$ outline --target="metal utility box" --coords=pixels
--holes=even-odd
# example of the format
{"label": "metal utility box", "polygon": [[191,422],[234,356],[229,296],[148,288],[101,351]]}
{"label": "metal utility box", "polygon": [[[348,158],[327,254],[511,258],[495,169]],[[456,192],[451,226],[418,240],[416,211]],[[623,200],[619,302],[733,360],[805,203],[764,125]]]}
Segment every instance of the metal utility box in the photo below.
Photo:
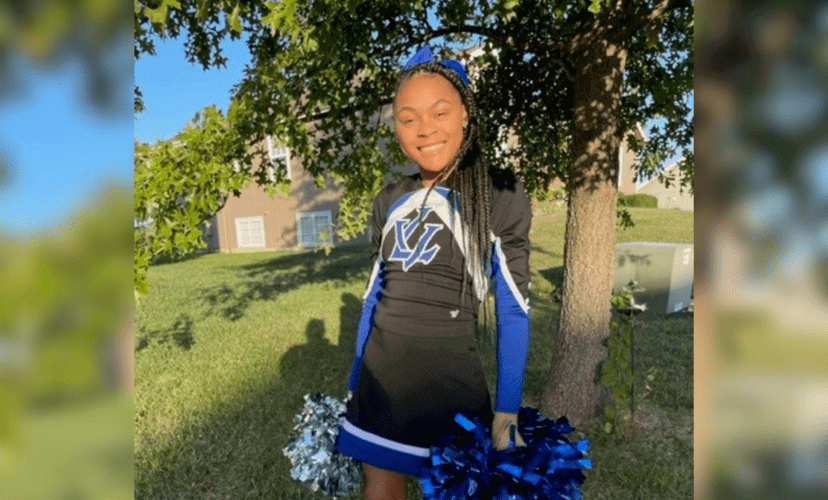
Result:
{"label": "metal utility box", "polygon": [[613,293],[616,293],[633,278],[646,291],[635,293],[635,303],[646,303],[648,312],[667,314],[676,312],[690,305],[693,286],[694,271],[693,244],[683,243],[642,242],[630,242],[616,244],[615,277]]}

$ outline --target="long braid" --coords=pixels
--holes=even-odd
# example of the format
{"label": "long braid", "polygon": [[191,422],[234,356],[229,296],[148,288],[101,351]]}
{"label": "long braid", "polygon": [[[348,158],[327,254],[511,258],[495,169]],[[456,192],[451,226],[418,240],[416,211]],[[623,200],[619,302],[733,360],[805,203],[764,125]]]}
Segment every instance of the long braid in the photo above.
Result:
{"label": "long braid", "polygon": [[[490,237],[491,217],[490,194],[488,171],[488,162],[483,154],[480,140],[479,119],[479,110],[471,88],[464,85],[458,74],[438,63],[432,62],[415,66],[401,75],[395,90],[395,100],[401,87],[408,79],[420,74],[438,74],[449,80],[459,93],[467,114],[468,122],[458,155],[438,175],[427,191],[423,204],[434,187],[440,182],[445,181],[450,190],[459,195],[460,214],[469,234],[464,236],[464,268],[467,258],[470,265],[474,282],[481,279],[486,280],[487,263],[491,261],[491,246]],[[461,310],[464,309],[467,280],[463,279],[461,289]]]}

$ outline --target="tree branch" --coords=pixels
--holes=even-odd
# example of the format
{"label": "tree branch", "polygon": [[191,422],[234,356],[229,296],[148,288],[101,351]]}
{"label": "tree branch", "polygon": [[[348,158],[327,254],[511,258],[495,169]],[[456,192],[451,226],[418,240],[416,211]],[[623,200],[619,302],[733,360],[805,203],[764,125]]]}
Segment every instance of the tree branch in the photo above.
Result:
{"label": "tree branch", "polygon": [[693,8],[692,0],[660,0],[652,9],[648,10],[637,9],[633,12],[625,16],[625,20],[619,28],[619,34],[622,39],[627,39],[635,32],[647,26],[670,10],[681,8]]}
{"label": "tree branch", "polygon": [[495,30],[478,26],[460,25],[456,26],[451,26],[423,33],[416,36],[410,37],[408,41],[372,56],[382,58],[393,56],[398,56],[405,50],[413,46],[418,46],[434,38],[456,33],[463,33],[476,34],[496,39],[502,39],[502,35]]}

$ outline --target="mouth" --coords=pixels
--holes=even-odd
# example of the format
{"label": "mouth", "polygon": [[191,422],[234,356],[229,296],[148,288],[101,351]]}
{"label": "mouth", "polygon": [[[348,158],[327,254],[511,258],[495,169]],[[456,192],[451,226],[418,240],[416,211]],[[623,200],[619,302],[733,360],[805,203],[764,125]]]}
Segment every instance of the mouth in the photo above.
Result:
{"label": "mouth", "polygon": [[432,152],[440,148],[444,145],[445,141],[430,145],[418,147],[417,149],[422,152]]}

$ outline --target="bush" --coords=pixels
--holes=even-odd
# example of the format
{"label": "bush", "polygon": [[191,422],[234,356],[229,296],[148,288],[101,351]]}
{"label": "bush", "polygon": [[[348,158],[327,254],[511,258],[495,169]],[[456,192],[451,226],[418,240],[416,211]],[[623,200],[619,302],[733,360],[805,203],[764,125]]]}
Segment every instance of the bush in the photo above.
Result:
{"label": "bush", "polygon": [[625,207],[627,206],[626,201],[626,196],[623,192],[618,192],[618,201],[617,206],[621,207]]}
{"label": "bush", "polygon": [[[639,193],[639,194],[628,195],[624,197],[624,206],[631,207],[658,208],[658,203],[656,197],[652,195]],[[619,205],[620,203],[620,197],[619,199]]]}

